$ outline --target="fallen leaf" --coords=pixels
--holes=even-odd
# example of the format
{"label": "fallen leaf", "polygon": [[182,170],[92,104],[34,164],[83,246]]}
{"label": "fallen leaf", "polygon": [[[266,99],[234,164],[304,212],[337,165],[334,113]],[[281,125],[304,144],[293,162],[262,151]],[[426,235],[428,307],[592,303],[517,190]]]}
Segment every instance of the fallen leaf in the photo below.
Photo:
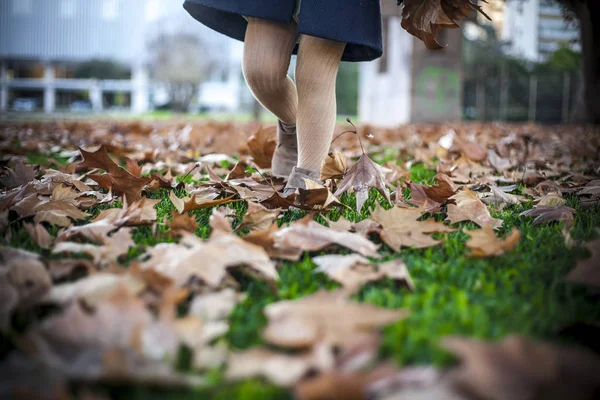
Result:
{"label": "fallen leaf", "polygon": [[510,194],[505,192],[494,185],[490,185],[490,194],[481,199],[486,205],[490,205],[494,204],[501,210],[508,205],[514,205],[519,204],[526,201],[525,197]]}
{"label": "fallen leaf", "polygon": [[319,342],[344,349],[367,340],[380,328],[407,316],[407,312],[403,310],[392,310],[380,308],[371,305],[352,302],[345,299],[343,291],[328,292],[320,291],[315,294],[296,300],[290,300],[280,301],[269,305],[263,310],[268,320],[267,326],[263,332],[263,338],[269,343],[285,348],[304,348],[312,346]]}
{"label": "fallen leaf", "polygon": [[401,247],[406,247],[425,248],[435,246],[443,242],[440,240],[436,240],[432,238],[431,234],[441,232],[453,232],[455,230],[441,223],[430,220],[419,221],[423,213],[418,209],[408,209],[395,207],[389,210],[385,210],[378,206],[371,215],[371,218],[382,226],[380,234],[383,241],[396,252],[400,252]]}
{"label": "fallen leaf", "polygon": [[297,189],[298,194],[295,199],[295,204],[309,209],[322,211],[334,206],[342,206],[342,204],[327,187],[311,180],[305,179],[306,189],[302,188]]}
{"label": "fallen leaf", "polygon": [[543,343],[537,343],[525,337],[514,335],[506,338],[500,342],[485,342],[477,340],[455,337],[451,337],[443,339],[443,347],[459,357],[461,364],[451,372],[451,378],[460,390],[476,398],[490,398],[501,400],[542,399],[546,400],[574,398],[591,400],[596,397],[600,382],[597,372],[600,368],[600,359],[596,354],[577,347],[565,347]]}
{"label": "fallen leaf", "polygon": [[482,227],[486,225],[490,225],[495,229],[502,227],[503,221],[492,217],[487,207],[479,198],[476,193],[467,188],[465,188],[450,198],[450,200],[454,200],[457,204],[449,204],[448,208],[446,221],[448,221],[452,224],[464,221],[471,221]]}
{"label": "fallen leaf", "polygon": [[248,145],[250,154],[259,168],[270,168],[273,154],[277,145],[276,130],[276,126],[269,126],[267,127],[262,127],[248,139]]}
{"label": "fallen leaf", "polygon": [[396,260],[382,264],[373,264],[367,259],[359,255],[353,254],[351,255],[327,255],[315,257],[311,260],[319,267],[314,271],[325,273],[331,279],[336,281],[341,284],[349,293],[353,293],[366,283],[376,281],[387,278],[401,282],[407,286],[411,291],[414,287],[412,281],[404,263],[400,260]]}
{"label": "fallen leaf", "polygon": [[390,195],[385,182],[385,170],[380,166],[371,160],[366,154],[362,154],[358,161],[349,169],[344,178],[339,184],[334,196],[338,197],[342,194],[350,190],[354,191],[356,195],[357,212],[361,212],[363,206],[369,196],[369,192],[371,188],[376,188],[387,201],[391,204]]}
{"label": "fallen leaf", "polygon": [[229,315],[236,305],[244,299],[245,295],[237,292],[230,288],[228,288],[219,292],[198,296],[195,297],[190,305],[189,314],[197,318],[202,321],[212,321],[225,320]]}
{"label": "fallen leaf", "polygon": [[276,247],[298,249],[302,251],[319,251],[333,244],[343,246],[364,256],[379,258],[377,251],[379,247],[361,235],[349,232],[341,232],[324,226],[312,220],[306,224],[296,223],[292,224],[288,227],[281,229],[273,233]]}
{"label": "fallen leaf", "polygon": [[590,286],[600,286],[600,240],[596,240],[588,243],[585,246],[592,255],[588,258],[583,260],[579,260],[575,268],[568,273],[567,280]]}
{"label": "fallen leaf", "polygon": [[43,225],[39,224],[23,223],[23,226],[30,236],[35,243],[40,247],[44,249],[49,249],[53,245],[54,239],[48,232]]}
{"label": "fallen leaf", "polygon": [[444,47],[438,43],[436,38],[438,30],[449,28],[459,28],[458,20],[466,18],[471,11],[477,10],[489,19],[479,6],[468,0],[404,0],[402,14],[402,27],[410,33],[423,41],[428,49],[432,50],[441,49]]}
{"label": "fallen leaf", "polygon": [[442,203],[455,194],[458,188],[448,175],[443,173],[439,173],[435,176],[435,180],[439,183],[431,186],[423,186],[423,190],[427,197],[438,203]]}
{"label": "fallen leaf", "polygon": [[231,221],[228,220],[228,217],[235,217],[235,213],[233,210],[223,207],[219,209],[214,208],[210,217],[209,224],[211,228],[211,235],[226,233],[224,234],[234,233],[231,225]]}
{"label": "fallen leaf", "polygon": [[19,160],[14,165],[14,170],[6,168],[8,172],[6,176],[0,177],[0,182],[8,189],[12,189],[28,183],[34,180],[36,176],[36,170],[34,166],[26,166],[23,162]]}
{"label": "fallen leaf", "polygon": [[172,216],[172,220],[168,221],[167,225],[171,231],[177,233],[183,231],[187,232],[194,233],[198,227],[198,223],[196,221],[195,216],[191,216],[184,214],[180,214],[173,212]]}
{"label": "fallen leaf", "polygon": [[260,204],[252,202],[248,202],[248,209],[242,220],[240,227],[248,227],[251,231],[258,230],[265,230],[276,220],[281,212],[281,209],[268,209]]}
{"label": "fallen leaf", "polygon": [[471,249],[469,255],[475,257],[487,257],[498,256],[511,251],[518,245],[521,237],[520,231],[518,229],[514,229],[505,239],[498,239],[491,225],[486,225],[480,230],[470,231],[466,232],[471,238],[466,242],[466,246]]}
{"label": "fallen leaf", "polygon": [[90,255],[93,259],[94,263],[98,265],[104,265],[118,262],[119,257],[126,255],[131,247],[135,247],[135,244],[131,237],[131,228],[122,228],[111,236],[105,236],[101,238],[98,245],[94,244],[69,242],[60,242],[53,248],[53,253],[60,253],[64,252],[75,253],[84,253]]}
{"label": "fallen leaf", "polygon": [[324,181],[330,179],[342,179],[347,171],[347,161],[345,156],[340,151],[334,150],[328,154],[324,160],[321,169],[320,181]]}
{"label": "fallen leaf", "polygon": [[533,224],[536,225],[547,222],[562,221],[567,226],[571,226],[573,225],[575,209],[565,206],[548,206],[538,205],[531,209],[523,212],[519,215],[524,216],[535,217]]}
{"label": "fallen leaf", "polygon": [[233,234],[226,234],[214,236],[207,241],[203,241],[191,234],[184,234],[179,244],[171,243],[161,243],[147,250],[148,259],[141,264],[141,268],[149,268],[173,279],[177,286],[181,287],[189,283],[190,279],[195,277],[199,278],[209,286],[215,288],[219,286],[226,277],[228,268],[246,266],[258,273],[264,278],[272,282],[278,280],[278,275],[273,264],[264,249],[260,247],[247,242]]}

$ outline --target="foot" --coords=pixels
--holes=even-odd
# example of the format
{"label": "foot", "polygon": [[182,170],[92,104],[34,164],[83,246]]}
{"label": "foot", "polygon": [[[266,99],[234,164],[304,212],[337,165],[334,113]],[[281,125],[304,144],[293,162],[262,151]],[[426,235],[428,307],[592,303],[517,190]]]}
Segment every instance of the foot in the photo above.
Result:
{"label": "foot", "polygon": [[280,121],[277,122],[277,136],[278,144],[272,158],[272,175],[276,177],[281,177],[285,178],[289,177],[293,169],[297,165],[298,157],[298,148],[296,131],[296,127],[284,124]]}
{"label": "foot", "polygon": [[287,183],[284,189],[283,193],[283,197],[287,197],[296,192],[296,189],[306,189],[306,184],[305,179],[311,180],[317,183],[321,184],[320,177],[320,170],[313,170],[304,168],[294,167],[290,175]]}

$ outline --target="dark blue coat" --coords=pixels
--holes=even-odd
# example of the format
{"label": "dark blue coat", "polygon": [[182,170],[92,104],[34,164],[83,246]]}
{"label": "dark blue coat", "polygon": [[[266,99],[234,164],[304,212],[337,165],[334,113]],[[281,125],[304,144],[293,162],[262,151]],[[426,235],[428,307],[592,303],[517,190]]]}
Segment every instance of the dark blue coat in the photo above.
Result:
{"label": "dark blue coat", "polygon": [[[380,0],[302,0],[298,18],[298,33],[348,43],[341,61],[368,61],[381,57],[383,49]],[[244,16],[287,22],[292,22],[297,0],[185,0],[184,8],[198,21],[215,30],[235,39],[244,40],[247,22]],[[296,45],[294,55],[298,50]]]}

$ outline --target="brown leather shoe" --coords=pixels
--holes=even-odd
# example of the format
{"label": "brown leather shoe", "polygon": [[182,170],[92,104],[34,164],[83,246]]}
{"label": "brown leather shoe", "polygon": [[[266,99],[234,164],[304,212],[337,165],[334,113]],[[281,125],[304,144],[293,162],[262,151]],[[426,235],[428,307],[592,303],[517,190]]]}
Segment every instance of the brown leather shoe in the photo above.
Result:
{"label": "brown leather shoe", "polygon": [[284,124],[280,121],[277,122],[277,136],[278,144],[273,155],[272,162],[272,168],[271,172],[273,176],[287,178],[292,173],[292,169],[297,165],[298,157],[298,148],[296,130],[296,126],[289,126]]}
{"label": "brown leather shoe", "polygon": [[287,197],[294,193],[295,193],[296,189],[306,189],[306,183],[304,179],[308,179],[321,184],[320,177],[320,170],[313,170],[304,168],[294,167],[290,175],[286,185],[283,192],[283,197]]}

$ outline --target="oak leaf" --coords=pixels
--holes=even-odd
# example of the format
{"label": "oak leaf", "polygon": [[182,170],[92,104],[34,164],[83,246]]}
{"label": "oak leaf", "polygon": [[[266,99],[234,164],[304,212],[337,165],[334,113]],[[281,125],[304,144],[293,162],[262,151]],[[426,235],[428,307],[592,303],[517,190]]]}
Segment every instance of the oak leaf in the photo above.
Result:
{"label": "oak leaf", "polygon": [[471,249],[470,255],[474,257],[485,257],[498,256],[513,250],[519,243],[521,236],[519,229],[515,229],[504,239],[498,239],[491,225],[485,225],[481,230],[469,231],[467,233],[471,238],[466,242],[466,246]]}
{"label": "oak leaf", "polygon": [[354,191],[356,195],[357,213],[361,211],[364,204],[368,198],[370,189],[375,187],[390,204],[390,194],[385,182],[386,170],[371,160],[366,154],[362,154],[358,161],[349,169],[344,178],[339,184],[338,188],[334,194],[337,198],[342,194],[350,190]]}
{"label": "oak leaf", "polygon": [[383,241],[396,252],[400,252],[401,247],[427,248],[440,244],[443,240],[436,240],[431,237],[431,234],[439,232],[453,232],[455,230],[441,223],[430,220],[419,221],[422,215],[422,211],[418,209],[408,209],[395,207],[389,210],[385,210],[378,206],[371,215],[371,218],[382,226],[380,234]]}

